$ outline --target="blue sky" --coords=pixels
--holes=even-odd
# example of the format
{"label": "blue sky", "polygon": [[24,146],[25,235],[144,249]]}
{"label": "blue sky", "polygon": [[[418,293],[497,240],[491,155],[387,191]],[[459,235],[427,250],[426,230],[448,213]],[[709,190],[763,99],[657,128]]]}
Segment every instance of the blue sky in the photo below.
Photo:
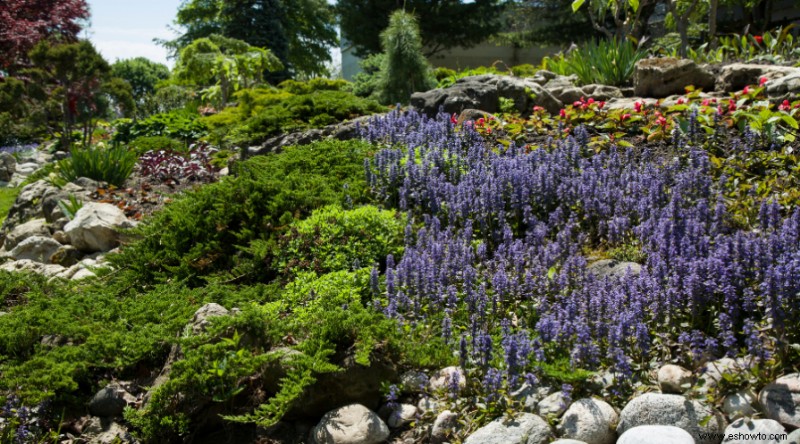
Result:
{"label": "blue sky", "polygon": [[88,0],[91,14],[91,27],[84,32],[104,57],[110,62],[117,60],[141,56],[172,66],[172,62],[167,60],[167,51],[162,47],[152,42],[153,38],[163,38],[170,39],[175,37],[168,27],[172,24],[181,0],[139,0],[135,1],[119,0]]}

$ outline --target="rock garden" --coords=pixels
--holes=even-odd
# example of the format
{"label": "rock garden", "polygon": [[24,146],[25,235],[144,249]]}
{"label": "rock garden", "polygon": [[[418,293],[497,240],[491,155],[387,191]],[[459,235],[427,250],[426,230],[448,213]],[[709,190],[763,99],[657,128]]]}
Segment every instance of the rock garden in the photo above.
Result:
{"label": "rock garden", "polygon": [[[456,443],[481,444],[800,443],[800,108],[800,72],[790,34],[777,32],[783,43],[759,49],[774,56],[770,61],[712,50],[684,58],[636,49],[626,72],[599,78],[569,67],[579,52],[563,53],[535,66],[436,71],[423,88],[400,89],[408,103],[386,106],[387,70],[373,79],[285,81],[276,86],[254,81],[224,93],[224,77],[214,79],[217,95],[181,99],[175,108],[108,122],[89,118],[82,143],[41,135],[33,144],[15,142],[0,150],[2,224],[0,234],[0,442],[119,443],[219,442],[300,444]],[[210,40],[222,54],[240,47],[217,36]],[[265,62],[258,69],[278,71],[269,53],[250,50]],[[182,53],[176,73],[191,65]]]}

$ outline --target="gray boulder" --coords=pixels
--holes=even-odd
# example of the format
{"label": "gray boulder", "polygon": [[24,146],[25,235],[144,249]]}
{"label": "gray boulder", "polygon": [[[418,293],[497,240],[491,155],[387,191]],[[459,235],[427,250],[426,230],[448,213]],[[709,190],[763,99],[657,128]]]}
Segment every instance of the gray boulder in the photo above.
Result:
{"label": "gray boulder", "polygon": [[47,264],[28,259],[20,259],[22,260],[9,261],[0,265],[0,270],[12,272],[25,272],[42,274],[47,277],[52,277],[62,273],[65,269],[65,267],[55,264]]}
{"label": "gray boulder", "polygon": [[[702,435],[710,433],[722,434],[726,424],[722,415],[707,405],[695,400],[689,400],[679,395],[647,393],[631,400],[623,409],[620,415],[620,421],[616,431],[620,434],[624,434],[627,430],[644,425],[671,425],[686,430],[698,441]],[[714,442],[720,443],[721,439]]]}
{"label": "gray boulder", "polygon": [[579,100],[586,94],[581,88],[577,87],[575,83],[578,79],[574,76],[557,76],[549,81],[544,85],[544,89],[548,91],[555,98],[566,105],[572,104],[574,102]]}
{"label": "gray boulder", "polygon": [[7,152],[0,152],[0,182],[10,182],[13,175],[16,170],[17,162],[13,155]]}
{"label": "gray boulder", "polygon": [[780,102],[784,100],[794,101],[800,98],[800,69],[797,72],[771,81],[767,83],[766,88],[767,94],[771,101],[776,102]]}
{"label": "gray boulder", "polygon": [[800,72],[800,69],[796,68],[776,65],[767,65],[740,63],[733,63],[720,68],[716,84],[718,90],[724,92],[733,92],[738,91],[749,85],[758,85],[762,77],[766,78],[770,82],[776,79],[795,73]]}
{"label": "gray boulder", "polygon": [[786,431],[782,425],[774,420],[766,419],[756,419],[742,418],[730,424],[725,430],[725,438],[724,442],[727,444],[779,444],[779,440],[775,438],[785,435]]}
{"label": "gray boulder", "polygon": [[669,57],[643,59],[637,62],[634,73],[634,92],[636,96],[662,98],[675,94],[685,94],[685,87],[692,85],[708,92],[714,88],[715,78],[710,72],[698,66],[692,61],[688,59],[680,59]]}
{"label": "gray boulder", "polygon": [[557,429],[558,434],[563,438],[567,438],[584,441],[588,444],[613,444],[617,437],[615,429],[619,419],[619,415],[612,406],[601,400],[593,398],[583,398],[572,403],[562,417]]}
{"label": "gray boulder", "polygon": [[417,415],[418,410],[416,406],[409,404],[400,404],[389,410],[386,422],[390,428],[398,428],[406,426],[415,420]]}
{"label": "gray boulder", "polygon": [[657,378],[659,387],[663,393],[667,393],[680,394],[685,392],[689,388],[692,381],[692,374],[689,370],[679,366],[671,364],[668,364],[661,367],[657,374]]}
{"label": "gray boulder", "polygon": [[335,409],[325,414],[319,422],[312,430],[313,441],[317,444],[377,444],[388,438],[389,430],[385,423],[373,412],[360,404],[353,404]]}
{"label": "gray boulder", "polygon": [[586,98],[592,98],[598,101],[607,101],[613,99],[620,99],[624,97],[622,91],[618,88],[613,86],[598,84],[591,84],[583,86],[582,89]]}
{"label": "gray boulder", "polygon": [[502,418],[498,418],[487,425],[479,429],[469,436],[464,442],[464,444],[543,444],[551,442],[554,438],[551,428],[545,420],[536,415],[528,413],[523,413],[516,416],[512,419]]}
{"label": "gray boulder", "polygon": [[124,409],[128,404],[128,400],[133,396],[129,394],[117,384],[109,384],[94,395],[89,404],[89,410],[92,415],[100,417],[116,417],[121,416]]}
{"label": "gray boulder", "polygon": [[424,391],[428,385],[429,378],[424,372],[411,370],[404,373],[400,376],[400,382],[399,387],[404,394],[418,393]]}
{"label": "gray boulder", "polygon": [[134,223],[127,218],[122,210],[113,205],[105,203],[88,202],[76,213],[74,219],[64,226],[64,230],[72,245],[82,251],[87,252],[108,251],[119,245],[120,235],[119,230],[133,227]]}
{"label": "gray boulder", "polygon": [[14,227],[5,237],[4,249],[8,251],[12,250],[17,244],[30,237],[35,236],[50,236],[50,231],[44,218],[39,218],[37,219],[33,219]]}
{"label": "gray boulder", "polygon": [[568,405],[568,401],[565,395],[560,390],[547,396],[537,403],[535,410],[537,414],[545,418],[559,418],[567,409]]}
{"label": "gray boulder", "polygon": [[695,444],[695,439],[686,431],[680,428],[668,425],[645,425],[631,428],[621,435],[616,444]]}
{"label": "gray boulder", "polygon": [[533,106],[541,106],[546,109],[549,113],[556,114],[563,108],[563,103],[557,99],[547,90],[533,80],[507,76],[503,76],[497,80],[498,95],[501,97],[512,99],[518,112],[529,115]]}
{"label": "gray boulder", "polygon": [[725,397],[723,402],[722,411],[730,418],[736,418],[744,416],[752,416],[756,413],[757,397],[755,393],[748,389],[744,390],[740,390]]}
{"label": "gray boulder", "polygon": [[427,115],[433,117],[442,109],[447,114],[459,114],[465,109],[473,108],[492,113],[496,112],[498,103],[497,76],[493,75],[469,76],[461,79],[454,84],[447,88],[439,88],[425,92],[417,92],[411,95],[410,105]]}
{"label": "gray boulder", "polygon": [[768,418],[776,421],[790,428],[800,428],[800,373],[794,373],[778,378],[777,380],[763,388],[759,395],[758,400],[764,411],[764,415]]}
{"label": "gray boulder", "polygon": [[20,260],[27,259],[45,264],[50,263],[50,257],[62,246],[58,242],[49,237],[37,235],[25,239],[14,247],[8,254],[11,257],[16,260]]}
{"label": "gray boulder", "polygon": [[440,444],[445,442],[450,436],[453,431],[458,427],[458,415],[448,409],[438,414],[431,429],[430,442],[433,444]]}

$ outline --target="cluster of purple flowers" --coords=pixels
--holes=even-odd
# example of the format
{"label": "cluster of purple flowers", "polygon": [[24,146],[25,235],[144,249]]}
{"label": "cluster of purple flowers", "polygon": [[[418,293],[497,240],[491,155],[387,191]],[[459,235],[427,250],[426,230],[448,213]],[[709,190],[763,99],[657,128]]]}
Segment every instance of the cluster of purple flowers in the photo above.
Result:
{"label": "cluster of purple flowers", "polygon": [[[765,359],[800,336],[800,213],[765,201],[754,219],[743,223],[742,216],[729,213],[720,183],[712,178],[707,152],[684,145],[682,154],[671,158],[627,149],[590,154],[585,137],[570,138],[530,152],[516,147],[491,147],[469,125],[457,130],[445,115],[433,120],[412,112],[394,112],[362,129],[362,137],[384,147],[365,167],[371,187],[385,203],[410,213],[403,258],[387,260],[385,301],[380,304],[386,315],[413,324],[430,320],[440,327],[447,343],[454,340],[452,331],[466,331],[460,345],[463,363],[502,369],[510,386],[516,386],[535,361],[569,356],[574,364],[587,368],[607,367],[631,377],[635,364],[651,358],[691,360],[692,354],[735,355],[746,352]],[[601,278],[587,271],[587,251],[623,245],[635,239],[647,257],[641,272],[618,278]],[[485,372],[487,385],[497,385],[497,372]]]}

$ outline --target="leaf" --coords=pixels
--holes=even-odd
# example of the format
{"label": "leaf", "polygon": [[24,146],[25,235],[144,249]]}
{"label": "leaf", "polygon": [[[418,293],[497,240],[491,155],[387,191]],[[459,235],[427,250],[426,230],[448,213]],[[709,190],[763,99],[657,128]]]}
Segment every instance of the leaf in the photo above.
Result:
{"label": "leaf", "polygon": [[556,272],[556,267],[554,266],[548,270],[547,277],[549,280],[553,280],[555,276]]}
{"label": "leaf", "polygon": [[572,4],[572,7],[573,13],[577,12],[577,11],[583,4],[585,0],[574,0]]}
{"label": "leaf", "polygon": [[633,10],[634,12],[638,11],[639,7],[639,0],[628,0],[628,2],[630,6]]}
{"label": "leaf", "polygon": [[796,119],[790,115],[786,114],[785,114],[783,115],[782,116],[782,120],[793,129],[798,129],[798,123]]}

